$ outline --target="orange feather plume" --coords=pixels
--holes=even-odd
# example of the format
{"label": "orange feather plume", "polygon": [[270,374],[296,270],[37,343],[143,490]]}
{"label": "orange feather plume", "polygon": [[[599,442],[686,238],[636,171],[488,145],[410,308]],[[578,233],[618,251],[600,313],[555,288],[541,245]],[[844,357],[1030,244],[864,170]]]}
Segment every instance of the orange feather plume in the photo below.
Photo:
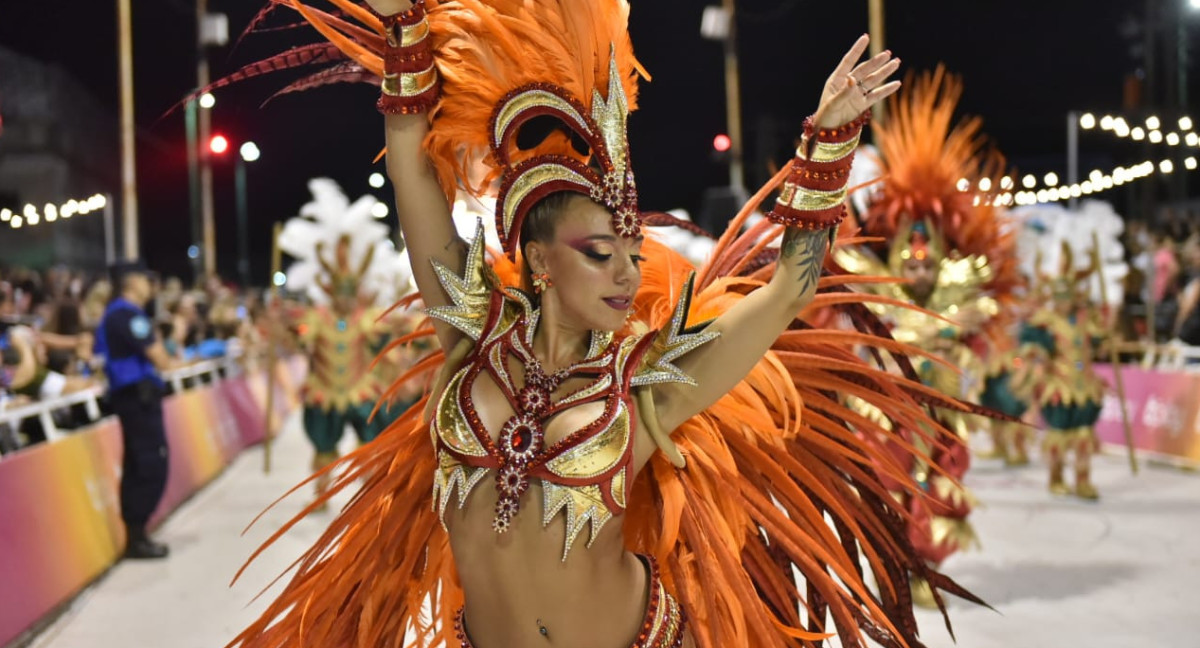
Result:
{"label": "orange feather plume", "polygon": [[[594,89],[607,87],[610,53],[615,56],[631,111],[637,108],[637,77],[644,72],[635,59],[627,28],[629,5],[621,0],[599,0],[586,2],[503,0],[429,0],[428,18],[434,42],[435,57],[443,82],[443,97],[431,114],[431,130],[424,143],[440,182],[450,199],[460,186],[477,195],[488,193],[501,171],[491,156],[488,124],[499,101],[513,89],[532,83],[551,83],[565,89],[591,111]],[[550,138],[534,148],[512,157],[514,164],[534,155],[557,154],[580,158],[567,138]]]}
{"label": "orange feather plume", "polygon": [[[885,181],[862,221],[864,233],[891,241],[906,221],[929,220],[947,248],[962,256],[985,255],[994,274],[985,289],[1007,306],[1014,292],[1022,283],[1015,251],[1016,229],[1006,226],[1003,208],[993,204],[1007,170],[1003,155],[991,148],[982,133],[982,119],[974,117],[955,122],[954,115],[963,91],[962,81],[940,66],[934,71],[906,81],[906,91],[890,100],[888,118],[874,125],[876,143],[880,150]],[[975,191],[985,179],[996,192],[990,195]],[[964,178],[971,187],[963,192],[958,185]],[[882,253],[887,247],[876,246]]]}

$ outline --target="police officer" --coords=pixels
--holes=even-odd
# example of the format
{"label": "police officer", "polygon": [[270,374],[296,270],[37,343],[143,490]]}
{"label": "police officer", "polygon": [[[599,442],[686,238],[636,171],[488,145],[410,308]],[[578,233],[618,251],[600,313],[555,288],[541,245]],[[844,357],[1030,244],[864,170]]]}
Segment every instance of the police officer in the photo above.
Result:
{"label": "police officer", "polygon": [[164,387],[159,371],[168,368],[173,363],[158,338],[145,310],[153,291],[148,271],[140,262],[128,262],[112,266],[110,270],[118,296],[108,306],[96,332],[95,353],[105,357],[105,370],[109,383],[109,399],[121,425],[124,446],[123,469],[120,487],[121,514],[127,529],[126,557],[142,559],[167,557],[168,547],[153,541],[146,535],[146,525],[165,489],[168,469],[168,453],[162,406]]}

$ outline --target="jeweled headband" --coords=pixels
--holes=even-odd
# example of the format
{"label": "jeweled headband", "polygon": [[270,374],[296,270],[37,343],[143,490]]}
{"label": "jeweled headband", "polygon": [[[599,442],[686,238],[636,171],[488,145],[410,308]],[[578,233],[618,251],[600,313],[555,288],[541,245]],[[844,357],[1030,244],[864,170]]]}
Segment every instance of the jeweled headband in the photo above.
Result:
{"label": "jeweled headband", "polygon": [[[629,109],[615,55],[610,58],[607,97],[602,97],[598,89],[594,90],[591,115],[580,101],[558,85],[535,83],[516,88],[498,103],[492,117],[490,129],[492,154],[504,169],[496,210],[497,228],[504,250],[515,258],[521,228],[527,213],[538,202],[552,193],[567,191],[582,194],[605,206],[612,214],[614,230],[622,237],[636,237],[642,229],[635,182],[630,165],[626,127]],[[537,155],[513,166],[511,156],[519,129],[533,118],[550,116],[587,143],[591,150],[577,158],[561,154]]]}

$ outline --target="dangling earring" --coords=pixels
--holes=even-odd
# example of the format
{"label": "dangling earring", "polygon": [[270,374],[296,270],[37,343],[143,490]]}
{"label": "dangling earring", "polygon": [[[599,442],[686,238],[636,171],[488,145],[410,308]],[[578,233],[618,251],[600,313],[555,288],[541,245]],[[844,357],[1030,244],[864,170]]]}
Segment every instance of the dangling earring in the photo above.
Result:
{"label": "dangling earring", "polygon": [[540,295],[553,287],[553,284],[548,273],[532,273],[532,281],[535,293]]}

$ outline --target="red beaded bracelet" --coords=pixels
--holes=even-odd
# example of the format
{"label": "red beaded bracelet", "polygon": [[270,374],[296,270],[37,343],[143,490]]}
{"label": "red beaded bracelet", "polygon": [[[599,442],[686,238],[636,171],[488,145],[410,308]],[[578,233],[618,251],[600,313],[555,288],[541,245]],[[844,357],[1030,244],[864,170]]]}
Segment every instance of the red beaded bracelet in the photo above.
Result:
{"label": "red beaded bracelet", "polygon": [[838,128],[816,129],[813,116],[804,121],[804,141],[792,163],[792,170],[787,179],[780,200],[767,216],[774,223],[811,230],[825,229],[837,226],[845,217],[847,210],[843,201],[823,209],[805,210],[793,206],[792,199],[798,192],[807,192],[811,194],[835,194],[845,189],[855,155],[853,150],[838,159],[829,161],[812,160],[817,144],[838,145],[854,142],[870,119],[869,112]]}
{"label": "red beaded bracelet", "polygon": [[773,223],[790,227],[814,231],[832,228],[837,226],[846,218],[847,210],[846,205],[842,204],[834,208],[817,212],[799,212],[778,206],[765,216]]}
{"label": "red beaded bracelet", "polygon": [[429,110],[436,102],[440,94],[440,82],[434,62],[428,24],[426,20],[424,0],[417,0],[409,10],[388,16],[380,16],[386,37],[384,56],[384,77],[381,87],[382,92],[376,108],[383,114],[418,114]]}
{"label": "red beaded bracelet", "polygon": [[872,112],[868,111],[848,123],[836,128],[828,128],[816,129],[813,115],[804,120],[804,135],[807,140],[825,143],[844,143],[858,137],[864,127],[870,122]]}

